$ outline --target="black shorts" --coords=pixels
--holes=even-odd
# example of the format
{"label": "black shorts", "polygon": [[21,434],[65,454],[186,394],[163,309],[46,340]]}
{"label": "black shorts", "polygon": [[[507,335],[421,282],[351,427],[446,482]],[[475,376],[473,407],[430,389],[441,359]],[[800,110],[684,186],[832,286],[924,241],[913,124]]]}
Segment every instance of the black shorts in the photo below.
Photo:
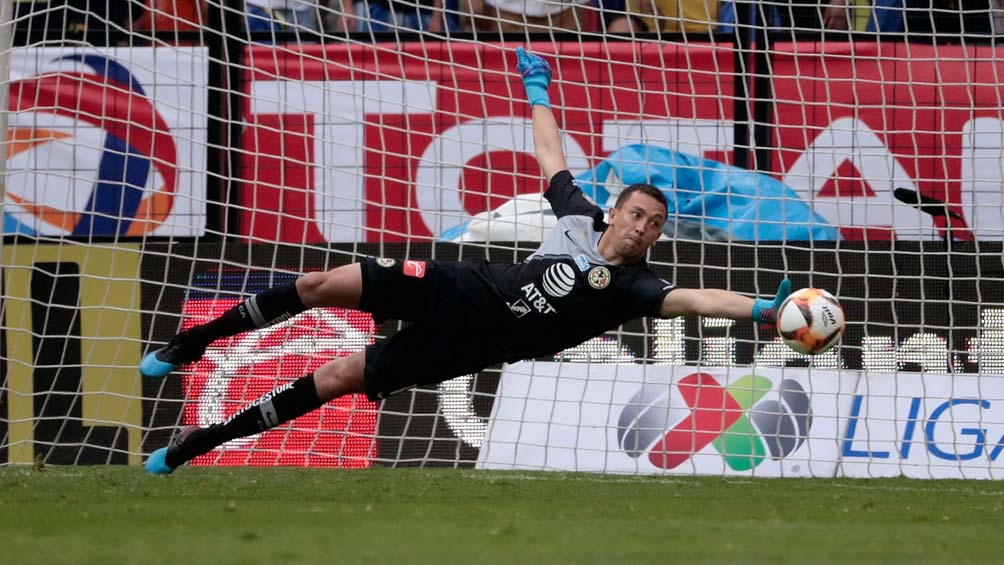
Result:
{"label": "black shorts", "polygon": [[361,264],[363,287],[360,309],[370,313],[378,323],[392,318],[412,323],[396,334],[378,341],[366,348],[365,383],[367,396],[372,400],[379,400],[415,386],[436,383],[479,371],[490,365],[507,360],[513,338],[510,313],[503,300],[494,293],[477,263],[398,260],[366,258]]}

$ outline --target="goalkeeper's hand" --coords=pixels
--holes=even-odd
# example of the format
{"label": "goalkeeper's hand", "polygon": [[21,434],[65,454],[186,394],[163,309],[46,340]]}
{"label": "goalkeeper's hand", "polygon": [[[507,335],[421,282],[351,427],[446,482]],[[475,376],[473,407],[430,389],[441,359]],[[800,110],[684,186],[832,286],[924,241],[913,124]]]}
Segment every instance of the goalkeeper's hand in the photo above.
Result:
{"label": "goalkeeper's hand", "polygon": [[753,320],[762,324],[771,324],[775,323],[778,311],[782,303],[791,294],[791,281],[786,278],[781,281],[774,299],[756,299],[752,311],[752,316]]}
{"label": "goalkeeper's hand", "polygon": [[552,76],[551,68],[545,60],[538,56],[527,52],[523,47],[517,47],[516,51],[517,59],[517,69],[520,73],[527,94],[527,98],[531,106],[540,105],[550,108],[548,89]]}

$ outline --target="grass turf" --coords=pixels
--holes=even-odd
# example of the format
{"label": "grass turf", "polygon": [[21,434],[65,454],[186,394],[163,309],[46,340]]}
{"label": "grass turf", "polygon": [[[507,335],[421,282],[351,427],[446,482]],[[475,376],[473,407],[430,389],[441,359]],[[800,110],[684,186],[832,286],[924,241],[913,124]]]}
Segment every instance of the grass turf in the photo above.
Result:
{"label": "grass turf", "polygon": [[7,563],[166,563],[188,565],[195,563],[470,563],[869,562],[991,562],[1000,556],[999,527],[1004,516],[1004,485],[993,481],[808,480],[636,477],[557,473],[493,472],[448,469],[375,469],[352,471],[299,469],[183,468],[170,477],[146,476],[139,467],[78,467],[37,469],[0,467],[0,561]]}

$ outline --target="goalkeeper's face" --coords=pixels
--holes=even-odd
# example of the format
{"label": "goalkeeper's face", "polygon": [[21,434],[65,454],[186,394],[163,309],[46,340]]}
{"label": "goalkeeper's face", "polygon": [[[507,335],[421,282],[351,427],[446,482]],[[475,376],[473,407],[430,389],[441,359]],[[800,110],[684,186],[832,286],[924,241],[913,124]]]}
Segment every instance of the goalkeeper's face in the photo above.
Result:
{"label": "goalkeeper's face", "polygon": [[666,209],[663,204],[651,196],[640,192],[633,192],[620,206],[611,209],[608,233],[612,238],[610,244],[614,252],[624,264],[636,262],[645,256],[649,248],[654,246],[661,235],[663,226],[666,220]]}

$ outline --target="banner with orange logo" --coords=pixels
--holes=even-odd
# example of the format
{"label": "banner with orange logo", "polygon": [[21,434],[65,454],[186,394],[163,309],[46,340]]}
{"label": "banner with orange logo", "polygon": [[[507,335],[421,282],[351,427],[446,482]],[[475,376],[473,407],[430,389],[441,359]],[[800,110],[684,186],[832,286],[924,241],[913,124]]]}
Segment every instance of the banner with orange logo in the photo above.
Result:
{"label": "banner with orange logo", "polygon": [[104,49],[26,48],[11,52],[10,114],[6,148],[7,168],[3,233],[50,236],[199,236],[205,232],[206,178],[206,145],[208,60],[203,48],[162,48]]}

